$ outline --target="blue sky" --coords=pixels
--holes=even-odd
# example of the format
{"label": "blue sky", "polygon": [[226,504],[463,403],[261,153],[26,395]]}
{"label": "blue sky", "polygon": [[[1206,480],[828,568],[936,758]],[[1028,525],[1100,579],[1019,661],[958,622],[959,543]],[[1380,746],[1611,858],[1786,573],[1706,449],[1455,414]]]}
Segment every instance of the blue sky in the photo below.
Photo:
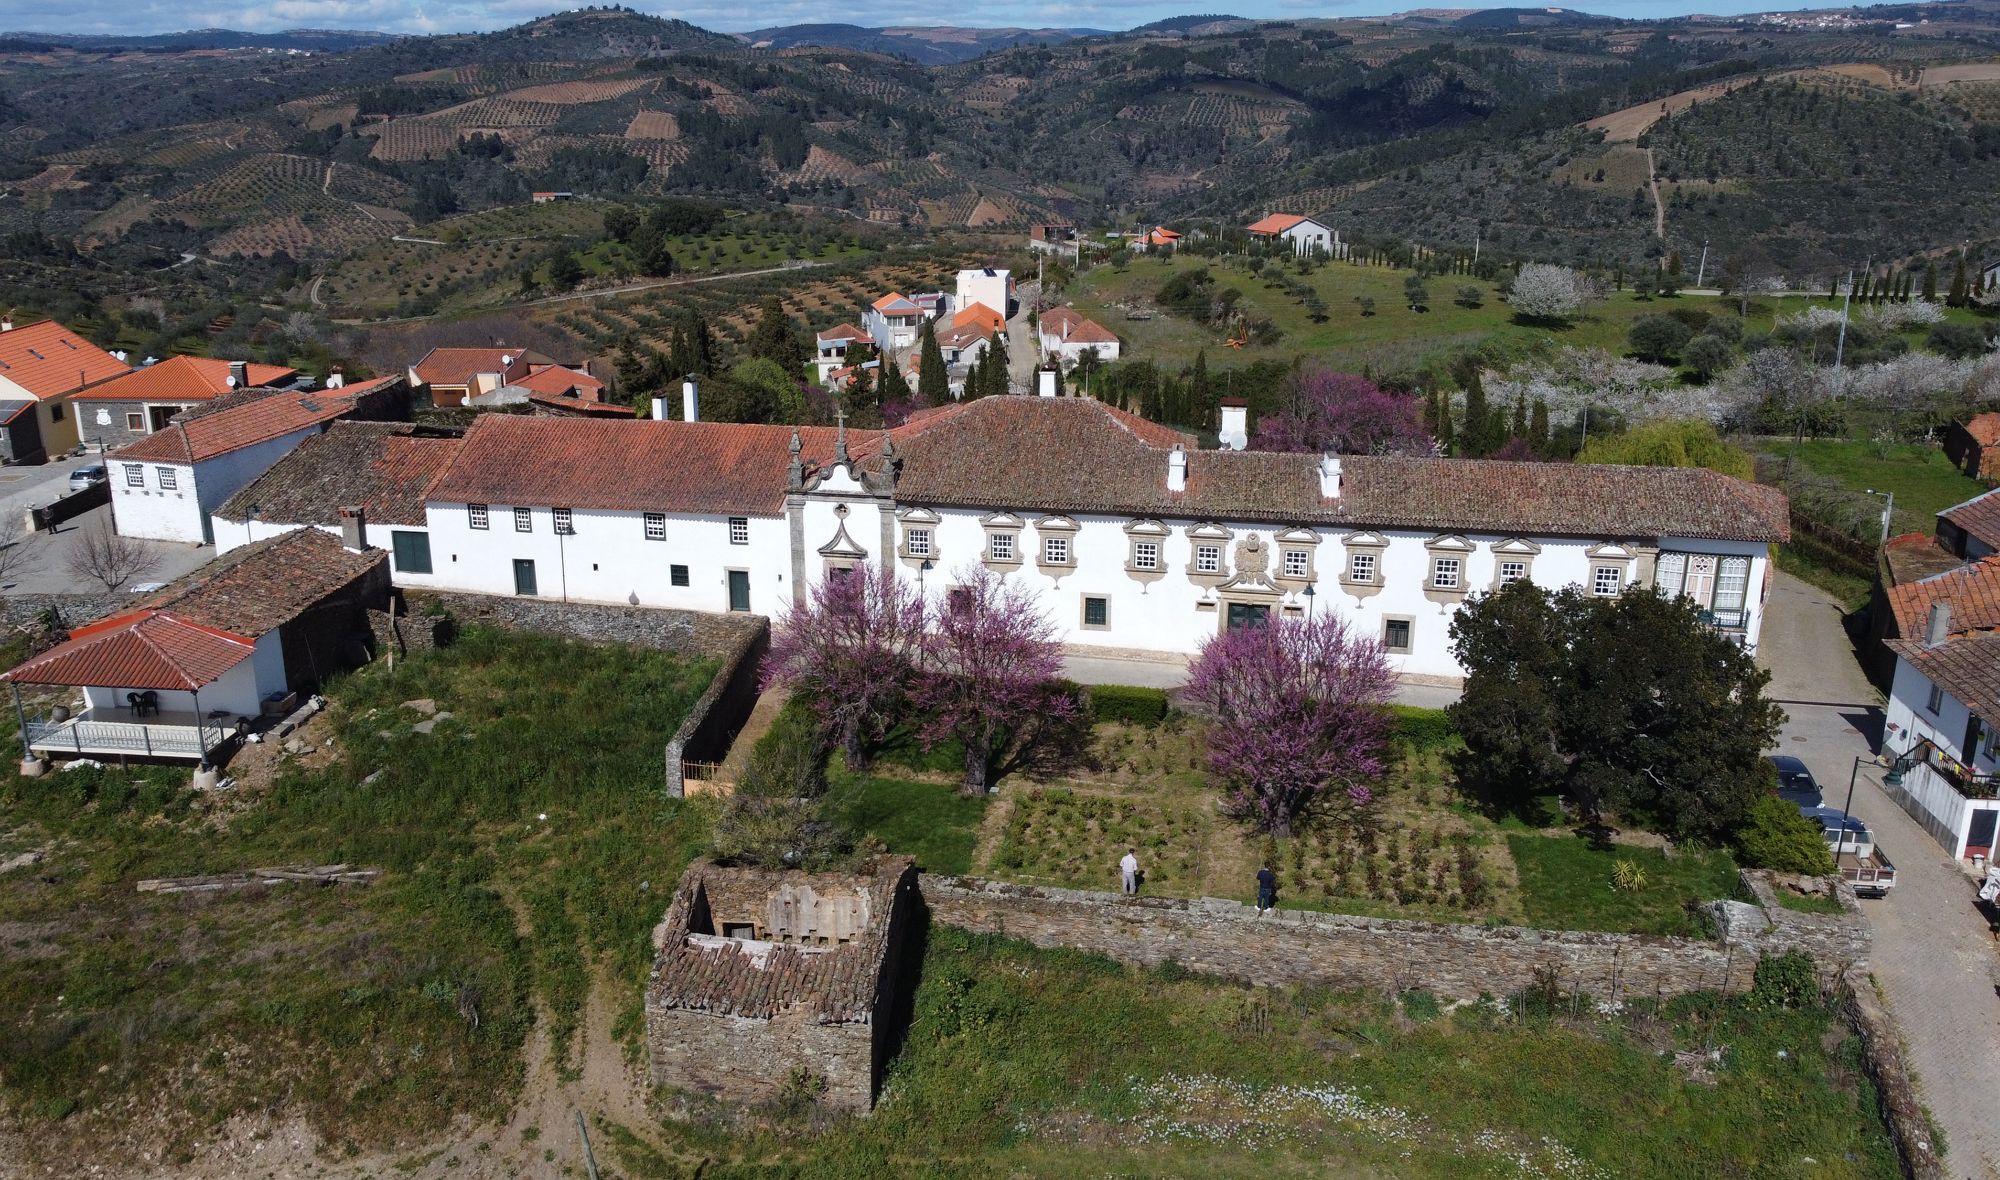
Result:
{"label": "blue sky", "polygon": [[[0,0],[0,29],[76,33],[154,33],[213,27],[263,31],[297,28],[362,29],[415,33],[482,31],[505,27],[552,11],[550,0],[273,0],[267,2],[169,3],[158,0],[72,0],[61,7],[23,0]],[[1082,0],[1060,4],[1039,0],[995,0],[978,8],[976,21],[963,8],[942,20],[937,5],[916,0],[891,0],[861,9],[831,0],[772,0],[749,8],[722,0],[697,0],[672,7],[630,6],[725,31],[807,22],[842,22],[873,25],[958,23],[995,26],[1124,28],[1193,11],[1225,11],[1248,17],[1283,19],[1369,15],[1422,6],[1422,0],[1386,3],[1381,0],[1259,0],[1253,3],[1224,3],[1218,0],[1176,5],[1155,0]],[[1682,3],[1670,0],[1594,0],[1576,7],[1605,15],[1634,18],[1706,13],[1772,11],[1772,5],[1722,0]]]}

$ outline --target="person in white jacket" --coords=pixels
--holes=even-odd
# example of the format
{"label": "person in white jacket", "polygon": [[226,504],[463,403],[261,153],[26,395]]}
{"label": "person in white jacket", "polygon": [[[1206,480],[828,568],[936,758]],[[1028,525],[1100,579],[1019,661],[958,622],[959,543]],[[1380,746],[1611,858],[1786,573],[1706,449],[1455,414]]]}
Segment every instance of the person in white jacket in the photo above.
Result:
{"label": "person in white jacket", "polygon": [[1123,894],[1135,896],[1138,891],[1138,880],[1140,868],[1135,848],[1128,848],[1127,854],[1118,862],[1121,873]]}

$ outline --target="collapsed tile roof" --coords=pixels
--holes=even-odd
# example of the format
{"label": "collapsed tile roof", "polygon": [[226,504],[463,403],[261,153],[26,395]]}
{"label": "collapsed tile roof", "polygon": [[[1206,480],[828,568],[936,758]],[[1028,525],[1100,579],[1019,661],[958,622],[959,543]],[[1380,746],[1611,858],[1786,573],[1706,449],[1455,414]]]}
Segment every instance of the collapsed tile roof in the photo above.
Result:
{"label": "collapsed tile roof", "polygon": [[1965,533],[1996,549],[2000,549],[2000,489],[1978,496],[1946,509],[1938,514],[1939,518],[1956,526]]}
{"label": "collapsed tile roof", "polygon": [[232,521],[250,520],[253,515],[270,522],[330,526],[339,524],[339,508],[360,505],[369,523],[424,526],[425,490],[458,452],[462,440],[455,434],[440,434],[409,423],[335,422],[325,432],[307,439],[288,455],[217,508],[213,515]]}
{"label": "collapsed tile roof", "polygon": [[404,380],[399,374],[309,393],[285,391],[248,390],[216,399],[180,414],[166,427],[110,454],[110,460],[192,464],[334,420],[356,411],[356,399]]}
{"label": "collapsed tile roof", "polygon": [[1931,605],[1942,602],[1950,607],[1949,634],[1955,635],[2000,629],[2000,554],[1923,578],[1889,587],[1886,592],[1899,636],[1913,639],[1923,637]]}
{"label": "collapsed tile roof", "polygon": [[522,367],[532,368],[555,363],[552,359],[531,349],[496,347],[474,348],[436,347],[410,367],[419,382],[428,385],[460,386],[469,384],[475,376],[484,373],[510,373]]}

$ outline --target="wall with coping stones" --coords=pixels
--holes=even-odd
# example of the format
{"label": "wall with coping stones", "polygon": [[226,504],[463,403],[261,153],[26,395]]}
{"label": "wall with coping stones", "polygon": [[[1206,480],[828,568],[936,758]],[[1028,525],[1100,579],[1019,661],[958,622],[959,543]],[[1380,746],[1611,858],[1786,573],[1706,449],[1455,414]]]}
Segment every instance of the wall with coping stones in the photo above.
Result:
{"label": "wall with coping stones", "polygon": [[759,691],[759,673],[762,659],[769,646],[769,625],[759,616],[758,627],[739,636],[732,650],[723,657],[723,666],[667,744],[663,763],[668,796],[685,797],[686,762],[721,763],[755,706]]}
{"label": "wall with coping stones", "polygon": [[544,597],[520,597],[406,589],[411,615],[422,614],[427,603],[437,603],[463,624],[479,624],[507,629],[563,636],[587,642],[618,643],[694,655],[725,658],[737,649],[745,635],[768,626],[760,616],[720,615],[680,610],[570,603]]}
{"label": "wall with coping stones", "polygon": [[934,920],[962,928],[1014,937],[1045,948],[1074,948],[1144,967],[1172,961],[1192,970],[1274,987],[1304,983],[1400,991],[1421,988],[1452,998],[1511,993],[1536,984],[1551,970],[1559,987],[1611,1000],[1663,997],[1701,990],[1743,991],[1749,987],[1759,955],[1798,949],[1812,954],[1829,981],[1866,960],[1868,932],[1854,912],[1830,917],[1739,902],[1713,903],[1720,936],[1712,940],[1490,926],[1452,925],[1291,910],[1260,916],[1253,907],[1221,899],[1126,898],[1117,894],[1008,884],[972,878],[925,876],[921,889]]}

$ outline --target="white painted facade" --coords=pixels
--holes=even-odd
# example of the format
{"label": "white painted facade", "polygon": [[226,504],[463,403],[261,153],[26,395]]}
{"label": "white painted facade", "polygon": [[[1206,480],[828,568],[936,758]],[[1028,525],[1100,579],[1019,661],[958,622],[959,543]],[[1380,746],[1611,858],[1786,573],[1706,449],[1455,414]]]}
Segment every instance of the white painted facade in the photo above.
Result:
{"label": "white painted facade", "polygon": [[[389,552],[392,584],[400,587],[421,588],[441,588],[449,584],[441,581],[436,572],[436,558],[432,553],[428,572],[415,563],[406,564],[406,555],[422,555],[430,553],[429,525],[407,525],[368,521],[365,525],[365,544]],[[218,515],[211,515],[217,557],[259,540],[264,540],[305,527],[313,527],[336,537],[343,535],[340,525],[308,525],[258,520],[230,520]],[[399,535],[421,537],[420,543],[399,542]]]}
{"label": "white painted facade", "polygon": [[208,514],[323,427],[315,425],[192,463],[164,463],[121,458],[115,453],[107,459],[115,529],[123,536],[200,544],[207,543]]}
{"label": "white painted facade", "polygon": [[952,305],[952,311],[961,311],[975,304],[982,304],[1005,317],[1009,315],[1013,284],[1009,270],[994,268],[974,268],[959,271],[956,280],[955,300]]}
{"label": "white painted facade", "polygon": [[[280,633],[274,630],[258,638],[251,656],[196,693],[173,690],[155,690],[162,712],[196,712],[197,702],[201,712],[225,710],[234,715],[257,717],[265,696],[286,691],[287,681]],[[92,709],[105,709],[108,717],[116,709],[125,707],[128,689],[120,686],[89,686],[82,689],[87,706]]]}
{"label": "white painted facade", "polygon": [[1966,705],[1898,655],[1886,709],[1883,752],[1893,759],[1919,753],[1902,771],[1900,783],[1884,783],[1885,790],[1956,858],[1977,851],[1989,856],[2000,821],[2000,799],[1970,797],[1934,767],[1932,758],[1921,756],[1929,746],[1944,757],[1978,775],[2000,774],[2000,727],[1981,722],[1972,750],[1965,747],[1974,716]]}

